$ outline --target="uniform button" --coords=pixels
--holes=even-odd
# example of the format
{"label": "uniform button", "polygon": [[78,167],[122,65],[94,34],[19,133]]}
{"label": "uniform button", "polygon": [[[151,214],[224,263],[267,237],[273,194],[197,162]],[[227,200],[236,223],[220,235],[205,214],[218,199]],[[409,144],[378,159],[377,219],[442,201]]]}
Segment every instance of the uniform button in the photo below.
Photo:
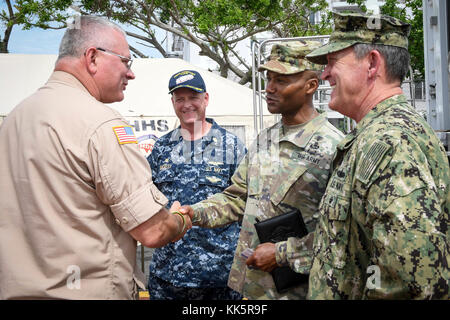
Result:
{"label": "uniform button", "polygon": [[116,224],[120,225],[120,220],[116,218],[115,220]]}
{"label": "uniform button", "polygon": [[151,192],[154,198],[154,200],[159,201],[160,201],[159,191],[156,187],[156,186],[153,185],[152,190],[151,188]]}
{"label": "uniform button", "polygon": [[123,217],[122,220],[123,223],[126,224],[128,223],[128,219],[125,217]]}

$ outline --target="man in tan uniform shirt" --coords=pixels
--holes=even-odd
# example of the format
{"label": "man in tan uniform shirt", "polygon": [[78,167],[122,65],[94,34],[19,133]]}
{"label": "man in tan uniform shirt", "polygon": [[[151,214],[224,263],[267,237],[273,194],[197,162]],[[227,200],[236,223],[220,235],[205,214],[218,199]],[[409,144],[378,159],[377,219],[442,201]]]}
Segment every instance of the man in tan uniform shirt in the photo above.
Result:
{"label": "man in tan uniform shirt", "polygon": [[[126,84],[135,77],[130,68],[132,63],[124,32],[117,26],[99,17],[80,17],[79,27],[67,30],[62,40],[54,72],[47,83],[34,94],[23,101],[9,114],[0,127],[0,247],[0,299],[58,298],[69,299],[135,299],[142,272],[138,277],[136,265],[136,240],[149,247],[160,247],[181,237],[191,226],[190,217],[170,213],[164,208],[168,201],[153,184],[148,163],[139,150],[133,131],[119,113],[103,104],[123,100]],[[177,210],[180,204],[175,204],[170,211]]]}

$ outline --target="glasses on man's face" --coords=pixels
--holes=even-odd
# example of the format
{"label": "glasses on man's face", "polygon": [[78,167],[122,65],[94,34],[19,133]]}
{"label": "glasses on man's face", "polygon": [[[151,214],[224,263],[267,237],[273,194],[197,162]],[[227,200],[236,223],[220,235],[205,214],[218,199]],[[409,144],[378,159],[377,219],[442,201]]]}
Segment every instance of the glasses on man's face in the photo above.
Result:
{"label": "glasses on man's face", "polygon": [[128,69],[130,69],[133,61],[133,59],[129,58],[126,57],[113,52],[109,50],[98,47],[96,49],[100,51],[102,51],[109,54],[114,55],[120,58],[121,58],[122,62],[124,62]]}

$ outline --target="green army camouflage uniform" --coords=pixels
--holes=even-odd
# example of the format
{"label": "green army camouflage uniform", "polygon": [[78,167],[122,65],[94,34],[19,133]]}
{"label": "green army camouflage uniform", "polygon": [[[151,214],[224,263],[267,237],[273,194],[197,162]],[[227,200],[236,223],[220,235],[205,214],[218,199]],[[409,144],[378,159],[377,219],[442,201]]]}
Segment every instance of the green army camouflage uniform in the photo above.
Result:
{"label": "green army camouflage uniform", "polygon": [[234,221],[243,219],[241,231],[228,282],[228,286],[250,299],[306,299],[307,283],[294,288],[283,294],[277,292],[270,273],[248,268],[241,254],[246,248],[254,248],[260,243],[254,227],[255,223],[284,213],[296,208],[300,210],[307,227],[309,234],[301,239],[292,237],[285,241],[276,244],[276,262],[281,265],[288,265],[297,272],[307,274],[311,266],[313,234],[318,216],[318,206],[330,175],[330,164],[337,144],[344,135],[328,122],[324,113],[306,123],[299,125],[288,127],[278,123],[262,132],[242,161],[232,178],[232,185],[220,193],[194,205],[194,224],[206,227],[219,227]]}
{"label": "green army camouflage uniform", "polygon": [[359,123],[354,131],[340,142],[333,165],[334,170],[320,205],[320,217],[314,240],[314,259],[310,274],[308,299],[449,299],[449,242],[450,174],[449,164],[443,146],[425,120],[409,106],[404,95],[397,95],[383,101],[370,111]]}

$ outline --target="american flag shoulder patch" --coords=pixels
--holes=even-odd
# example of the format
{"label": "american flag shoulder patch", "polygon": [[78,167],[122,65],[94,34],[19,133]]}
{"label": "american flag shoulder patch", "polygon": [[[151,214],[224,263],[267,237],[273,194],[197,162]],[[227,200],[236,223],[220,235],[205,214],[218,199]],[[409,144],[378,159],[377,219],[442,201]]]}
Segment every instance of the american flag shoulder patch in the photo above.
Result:
{"label": "american flag shoulder patch", "polygon": [[138,143],[137,139],[134,134],[132,127],[124,125],[125,126],[117,126],[113,127],[113,130],[116,136],[119,143],[120,144],[134,143]]}

